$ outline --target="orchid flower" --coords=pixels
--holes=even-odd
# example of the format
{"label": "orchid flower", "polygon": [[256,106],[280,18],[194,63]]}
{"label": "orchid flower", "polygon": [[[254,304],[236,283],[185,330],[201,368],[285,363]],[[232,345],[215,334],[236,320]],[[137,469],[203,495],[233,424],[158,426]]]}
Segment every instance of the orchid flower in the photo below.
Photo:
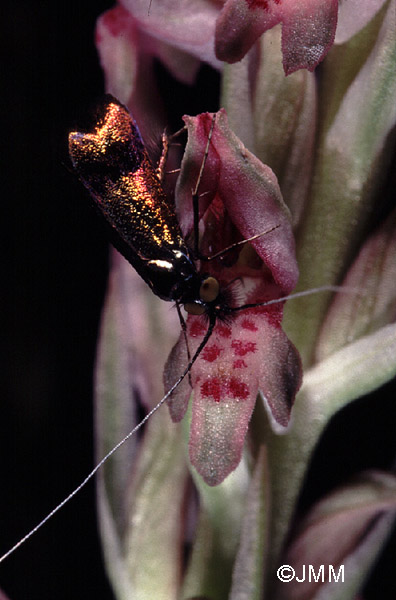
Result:
{"label": "orchid flower", "polygon": [[[194,392],[190,444],[191,462],[209,485],[219,484],[240,462],[246,433],[259,388],[267,400],[273,417],[279,425],[286,427],[289,421],[291,407],[301,382],[301,366],[298,354],[281,329],[282,303],[239,311],[231,321],[219,322],[192,369],[191,381]],[[246,150],[229,128],[224,110],[218,114],[210,142],[214,159],[206,161],[201,186],[209,191],[202,200],[201,209],[204,232],[200,241],[203,249],[215,255],[236,240],[238,231],[245,240],[259,230],[264,234],[252,242],[256,251],[247,252],[245,247],[233,261],[224,254],[224,262],[232,263],[228,268],[213,261],[200,267],[215,277],[230,296],[229,302],[234,304],[237,296],[239,306],[273,300],[289,293],[295,286],[298,275],[289,212],[284,204],[274,173]],[[203,155],[211,122],[209,114],[194,118],[186,118],[189,134],[193,141],[187,145],[176,193],[182,229],[186,237],[193,227],[190,183],[194,172],[199,173],[199,157]],[[182,364],[186,365],[188,361],[186,342],[182,332],[165,369],[166,380],[172,374],[177,379]],[[179,386],[170,399],[171,418],[179,422],[186,412],[190,391],[187,386]],[[190,317],[187,323],[187,340],[195,353],[207,327],[201,317]]]}
{"label": "orchid flower", "polygon": [[[300,270],[297,291],[340,285],[338,293],[320,292],[305,297],[240,311],[228,322],[218,322],[207,345],[169,402],[171,416],[162,408],[148,423],[142,437],[135,437],[115,455],[102,471],[98,487],[100,522],[107,567],[117,598],[204,599],[355,598],[389,533],[396,505],[395,474],[371,470],[329,491],[301,517],[298,502],[315,448],[336,412],[389,381],[396,376],[396,209],[389,202],[389,172],[394,163],[396,106],[396,14],[394,1],[374,0],[362,4],[354,0],[306,0],[151,1],[125,0],[119,5],[98,20],[97,44],[108,90],[131,109],[144,135],[165,127],[168,106],[162,102],[155,78],[154,61],[159,61],[179,80],[190,85],[204,62],[221,73],[221,111],[217,114],[199,187],[200,251],[208,257],[259,232],[264,234],[249,244],[242,244],[216,260],[198,263],[201,270],[216,275],[235,307],[283,298],[293,290]],[[208,328],[202,316],[189,316],[183,334],[176,313],[154,297],[130,266],[114,253],[99,345],[96,376],[98,451],[101,456],[133,427],[142,408],[151,409],[163,395],[162,370],[167,388],[179,377]],[[204,156],[212,117],[206,113],[185,117],[188,138],[177,183],[167,182],[185,239],[192,244],[193,222],[191,197]],[[282,581],[281,565],[289,565],[302,580],[302,566],[343,568],[344,581]],[[301,389],[300,354],[305,369]]]}

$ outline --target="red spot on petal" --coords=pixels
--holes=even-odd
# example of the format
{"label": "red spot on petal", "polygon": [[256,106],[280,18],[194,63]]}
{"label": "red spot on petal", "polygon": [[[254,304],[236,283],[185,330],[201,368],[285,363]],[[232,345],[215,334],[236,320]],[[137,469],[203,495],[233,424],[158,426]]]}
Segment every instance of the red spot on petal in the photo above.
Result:
{"label": "red spot on petal", "polygon": [[221,337],[228,338],[231,336],[231,328],[223,325],[219,325],[216,329],[216,333],[218,333]]}
{"label": "red spot on petal", "polygon": [[246,354],[256,352],[256,343],[252,342],[247,342],[239,340],[233,340],[231,344],[232,348],[234,349],[234,353],[238,356],[245,356]]}
{"label": "red spot on petal", "polygon": [[201,354],[202,359],[208,362],[212,362],[216,360],[220,354],[222,350],[220,347],[215,344],[209,346],[208,345],[204,348]]}
{"label": "red spot on petal", "polygon": [[221,391],[222,387],[219,378],[213,378],[206,381],[201,385],[201,392],[203,397],[209,397],[213,399],[217,402],[219,402],[221,398]]}
{"label": "red spot on petal", "polygon": [[258,329],[257,325],[252,321],[252,320],[244,318],[241,324],[241,327],[247,330],[252,331],[257,331]]}
{"label": "red spot on petal", "polygon": [[283,314],[283,304],[279,304],[273,305],[269,307],[257,307],[252,309],[252,313],[258,315],[264,315],[270,324],[276,327],[280,327],[282,322]]}
{"label": "red spot on petal", "polygon": [[228,383],[227,387],[229,392],[231,396],[238,399],[245,400],[249,395],[249,389],[246,383],[240,380],[233,376]]}
{"label": "red spot on petal", "polygon": [[246,400],[249,396],[249,389],[247,384],[235,377],[227,377],[225,378],[212,378],[204,382],[201,386],[201,393],[203,397],[210,398],[216,402],[220,402],[226,396],[239,400]]}
{"label": "red spot on petal", "polygon": [[269,5],[269,0],[246,0],[248,5],[250,9],[259,8],[264,9],[262,10],[268,11],[269,8],[268,3]]}
{"label": "red spot on petal", "polygon": [[243,359],[238,359],[233,362],[233,369],[243,368],[247,368],[247,365]]}
{"label": "red spot on petal", "polygon": [[191,324],[189,329],[189,333],[192,337],[196,337],[201,336],[205,334],[207,330],[207,328],[203,322],[199,319],[194,319],[194,320]]}
{"label": "red spot on petal", "polygon": [[259,8],[267,12],[270,8],[270,4],[272,3],[276,4],[280,4],[282,0],[246,0],[247,3],[250,9]]}
{"label": "red spot on petal", "polygon": [[125,21],[130,19],[130,14],[127,10],[120,6],[115,7],[115,8],[108,11],[102,15],[102,21],[104,25],[112,36],[116,37],[125,32]]}

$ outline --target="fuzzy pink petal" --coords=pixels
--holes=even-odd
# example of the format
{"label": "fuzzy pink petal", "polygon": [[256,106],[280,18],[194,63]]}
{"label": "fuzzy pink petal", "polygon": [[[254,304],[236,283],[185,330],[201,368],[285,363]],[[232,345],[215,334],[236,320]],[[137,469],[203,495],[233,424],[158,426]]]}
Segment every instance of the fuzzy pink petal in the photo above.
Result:
{"label": "fuzzy pink petal", "polygon": [[[238,465],[241,459],[244,442],[248,426],[255,403],[256,397],[253,390],[249,390],[254,393],[247,393],[246,398],[235,397],[225,392],[221,402],[209,401],[200,391],[195,395],[192,412],[192,423],[189,450],[191,463],[197,470],[208,485],[215,486],[222,482]],[[232,386],[232,382],[224,381],[225,390]]]}
{"label": "fuzzy pink petal", "polygon": [[279,23],[283,24],[282,39],[283,65],[287,75],[301,68],[306,68],[312,71],[325,56],[333,43],[337,22],[338,0],[228,0],[223,9],[216,24],[216,56],[222,60],[229,62],[236,62],[242,58],[262,33]]}
{"label": "fuzzy pink petal", "polygon": [[[192,370],[192,382],[194,390],[190,443],[190,456],[191,462],[209,485],[217,485],[237,466],[241,458],[245,437],[259,388],[263,391],[270,407],[273,418],[282,426],[287,426],[294,398],[301,384],[301,365],[298,354],[281,329],[278,323],[281,318],[282,308],[280,304],[264,309],[253,309],[239,314],[229,326],[219,323]],[[194,329],[204,331],[201,321],[196,317],[189,320],[189,334],[193,352],[201,339],[194,339],[191,335]]]}
{"label": "fuzzy pink petal", "polygon": [[[275,11],[264,8],[264,4],[269,4],[262,2],[253,3],[245,0],[228,0],[225,4],[219,16],[216,24],[215,43],[216,56],[221,60],[230,63],[239,62],[244,56],[264,31],[271,28],[280,22],[277,10]],[[270,0],[271,6],[274,3]]]}
{"label": "fuzzy pink petal", "polygon": [[[168,391],[176,382],[181,375],[188,364],[188,360],[185,337],[182,333],[177,342],[170,353],[165,365],[163,378],[165,391]],[[180,422],[184,416],[188,407],[188,403],[191,393],[191,389],[188,374],[178,386],[172,394],[168,401],[168,405],[172,422]]]}
{"label": "fuzzy pink petal", "polygon": [[306,68],[311,72],[321,62],[330,49],[334,41],[337,22],[338,0],[289,0],[284,2],[282,41],[283,64],[286,75],[291,73],[301,68]]}
{"label": "fuzzy pink petal", "polygon": [[155,131],[160,136],[164,128],[163,108],[153,71],[153,56],[147,53],[142,53],[142,36],[137,23],[130,14],[121,5],[102,14],[97,21],[96,32],[96,44],[105,77],[105,87],[107,91],[117,98],[124,104],[128,106],[139,125],[140,132],[145,139],[150,139]]}
{"label": "fuzzy pink petal", "polygon": [[[229,127],[226,112],[222,109],[217,115],[204,172],[199,191],[203,195],[199,202],[202,210],[210,203],[215,193],[221,198],[233,223],[245,238],[267,231],[274,227],[278,228],[253,241],[252,245],[269,268],[273,278],[283,293],[288,294],[296,284],[298,276],[298,269],[295,256],[295,248],[289,212],[283,201],[277,180],[272,170],[246,149]],[[198,175],[207,143],[209,132],[212,122],[212,114],[205,113],[196,117],[184,117],[188,129],[189,137],[177,190],[178,210],[183,231],[187,233],[192,228],[191,188]]]}
{"label": "fuzzy pink petal", "polygon": [[[283,307],[281,303],[247,309],[234,313],[228,322],[217,321],[212,334],[192,368],[190,378],[194,393],[189,451],[191,462],[208,485],[218,485],[237,466],[241,458],[246,434],[259,389],[263,392],[273,418],[282,428],[288,424],[292,404],[301,382],[301,364],[297,352],[281,329]],[[203,239],[208,246],[223,249],[226,243],[223,237],[224,223],[231,223],[244,238],[273,229],[251,243],[267,267],[253,268],[242,276],[240,285],[231,305],[240,306],[282,296],[294,287],[298,274],[288,208],[284,205],[276,178],[272,171],[247,150],[229,128],[225,111],[220,111],[213,122],[213,116],[207,113],[196,117],[185,117],[189,136],[176,192],[177,207],[183,233],[186,237],[193,229],[192,207],[192,190],[195,186],[206,150],[207,156],[199,186],[199,216],[203,218]],[[166,389],[180,376],[188,361],[184,340],[181,336],[170,357],[165,377]],[[188,316],[186,333],[191,357],[195,354],[209,326],[204,317]],[[189,392],[187,377],[169,400],[173,420],[180,420],[186,411]],[[219,280],[232,281],[239,276],[233,268],[219,265]]]}
{"label": "fuzzy pink petal", "polygon": [[152,52],[176,79],[191,86],[194,82],[201,65],[199,60],[191,55],[160,40],[155,40],[151,39]]}
{"label": "fuzzy pink petal", "polygon": [[138,65],[138,41],[139,35],[136,22],[124,8],[118,6],[103,13],[97,20],[95,39],[105,77],[105,88],[122,102],[127,104],[136,85],[136,80]]}
{"label": "fuzzy pink petal", "polygon": [[220,68],[221,64],[216,58],[214,52],[214,37],[215,23],[218,13],[217,5],[209,0],[183,0],[182,2],[173,0],[154,0],[151,4],[150,12],[148,12],[149,6],[149,0],[122,0],[122,4],[134,17],[139,23],[139,27],[152,37],[162,41],[207,63],[216,68]]}
{"label": "fuzzy pink petal", "polygon": [[[217,485],[231,472],[235,469],[240,461],[247,429],[255,403],[258,390],[258,374],[260,359],[260,347],[257,343],[258,332],[253,323],[253,329],[245,329],[240,326],[246,316],[239,315],[230,326],[217,325],[213,334],[193,368],[192,377],[194,392],[190,441],[189,448],[191,462],[208,485]],[[201,339],[192,337],[191,332],[201,326],[202,321],[194,318],[189,320],[189,339],[194,346],[193,352]]]}
{"label": "fuzzy pink petal", "polygon": [[162,103],[153,68],[153,58],[158,58],[177,79],[189,84],[193,82],[200,65],[199,61],[190,55],[142,31],[138,20],[122,6],[117,6],[99,16],[96,28],[96,43],[105,77],[105,89],[129,107],[139,125],[142,135],[149,140],[155,135],[159,138],[165,126]]}
{"label": "fuzzy pink petal", "polygon": [[276,329],[269,323],[261,319],[260,331],[265,349],[262,353],[262,359],[260,364],[259,387],[269,408],[274,421],[283,427],[287,427],[290,417],[291,410],[296,394],[302,384],[302,366],[299,354],[282,329]]}

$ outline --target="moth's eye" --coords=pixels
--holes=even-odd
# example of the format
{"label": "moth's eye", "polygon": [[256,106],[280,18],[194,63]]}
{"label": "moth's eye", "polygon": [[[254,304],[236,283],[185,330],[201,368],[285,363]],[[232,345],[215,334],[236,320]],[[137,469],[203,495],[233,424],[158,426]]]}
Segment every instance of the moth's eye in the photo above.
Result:
{"label": "moth's eye", "polygon": [[204,302],[210,302],[215,301],[218,296],[220,287],[218,282],[215,278],[210,276],[203,280],[201,286],[199,292],[200,299]]}
{"label": "moth's eye", "polygon": [[193,315],[201,315],[205,313],[205,307],[202,305],[197,303],[191,302],[193,303],[188,303],[184,304],[184,308],[188,314]]}

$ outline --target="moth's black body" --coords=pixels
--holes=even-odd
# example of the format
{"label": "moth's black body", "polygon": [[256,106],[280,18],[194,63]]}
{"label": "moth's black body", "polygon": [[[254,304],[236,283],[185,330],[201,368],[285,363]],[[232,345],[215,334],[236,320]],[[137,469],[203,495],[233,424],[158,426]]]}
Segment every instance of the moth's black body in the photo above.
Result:
{"label": "moth's black body", "polygon": [[[96,205],[112,230],[111,240],[115,246],[132,265],[156,295],[165,300],[183,304],[188,312],[195,314],[206,314],[213,328],[216,319],[226,316],[229,311],[226,294],[222,293],[216,280],[198,272],[194,261],[182,235],[175,212],[168,202],[158,176],[151,163],[137,127],[126,108],[110,96],[104,106],[104,113],[98,122],[93,133],[72,132],[69,137],[69,151],[74,168],[94,199]],[[215,289],[210,287],[215,281]]]}

